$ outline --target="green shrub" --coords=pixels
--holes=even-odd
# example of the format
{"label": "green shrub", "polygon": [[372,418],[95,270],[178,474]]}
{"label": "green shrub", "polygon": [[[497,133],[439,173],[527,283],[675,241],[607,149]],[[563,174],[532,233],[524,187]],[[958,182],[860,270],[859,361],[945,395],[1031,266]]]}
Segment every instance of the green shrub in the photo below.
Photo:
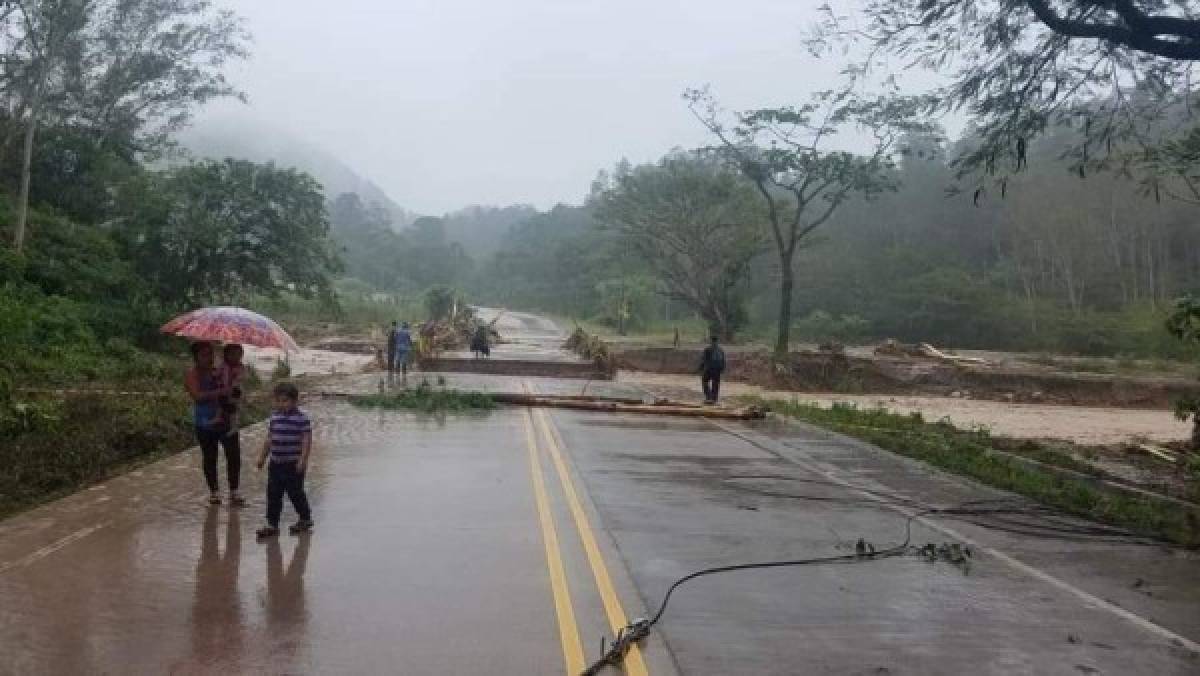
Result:
{"label": "green shrub", "polygon": [[490,410],[496,407],[494,399],[486,393],[453,390],[435,389],[427,382],[423,382],[415,388],[403,390],[398,393],[354,396],[348,399],[353,405],[366,408],[380,408],[390,410],[408,410],[428,413],[443,412],[459,412],[471,410]]}
{"label": "green shrub", "polygon": [[1003,450],[1042,462],[1080,471],[1091,471],[1088,466],[1063,453],[1031,441],[1014,444],[1009,440],[992,439],[985,430],[958,430],[946,420],[928,424],[918,416],[894,414],[882,409],[858,409],[853,404],[836,403],[829,409],[793,401],[758,401],[773,411],[861,439],[885,449],[1029,498],[1061,509],[1069,513],[1190,546],[1200,545],[1200,526],[1185,511],[1161,501],[1137,498],[1113,491],[1100,490],[1087,483],[1029,466],[994,451]]}
{"label": "green shrub", "polygon": [[871,322],[855,315],[844,315],[840,317],[836,317],[822,310],[814,310],[802,319],[796,322],[793,326],[797,338],[814,342],[832,339],[843,341],[855,341],[863,339],[871,335]]}

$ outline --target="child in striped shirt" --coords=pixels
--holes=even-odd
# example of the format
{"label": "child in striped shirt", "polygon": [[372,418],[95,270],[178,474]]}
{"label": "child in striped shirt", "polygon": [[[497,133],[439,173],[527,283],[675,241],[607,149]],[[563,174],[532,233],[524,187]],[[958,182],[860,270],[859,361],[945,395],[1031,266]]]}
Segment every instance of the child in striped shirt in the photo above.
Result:
{"label": "child in striped shirt", "polygon": [[313,526],[310,508],[303,484],[312,446],[312,427],[308,416],[297,407],[299,394],[295,384],[279,383],[273,388],[274,410],[270,418],[268,430],[257,464],[261,471],[269,456],[267,492],[267,526],[258,530],[256,534],[260,539],[278,536],[284,492],[288,497],[300,519],[288,529],[294,535],[310,532]]}

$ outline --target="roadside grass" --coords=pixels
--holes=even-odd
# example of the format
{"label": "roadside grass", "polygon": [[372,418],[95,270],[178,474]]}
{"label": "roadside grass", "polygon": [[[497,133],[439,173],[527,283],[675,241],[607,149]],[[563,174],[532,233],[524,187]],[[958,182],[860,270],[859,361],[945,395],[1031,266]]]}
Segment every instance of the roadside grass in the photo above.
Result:
{"label": "roadside grass", "polygon": [[[51,395],[25,396],[20,404],[24,413],[18,428],[11,430],[0,449],[0,519],[192,447],[195,443],[190,415],[190,403],[180,387],[153,395],[77,394],[61,398]],[[256,392],[249,392],[242,408],[242,424],[250,424],[265,417],[267,406],[265,397]]]}
{"label": "roadside grass", "polygon": [[493,398],[486,393],[435,388],[423,382],[415,388],[403,390],[397,393],[363,395],[351,396],[348,400],[352,405],[362,408],[378,408],[388,410],[402,410],[429,413],[474,411],[481,410],[493,410],[497,405]]}
{"label": "roadside grass", "polygon": [[1093,470],[1067,454],[1032,442],[1015,442],[994,439],[984,430],[960,430],[946,421],[928,422],[917,413],[906,415],[892,413],[882,409],[861,409],[848,404],[836,404],[831,408],[791,401],[758,399],[757,403],[774,412],[863,440],[885,449],[1032,499],[1075,515],[1190,547],[1200,546],[1200,525],[1192,514],[1166,503],[1098,489],[1086,482],[1040,471],[994,451],[1003,450],[1049,464],[1086,473]]}

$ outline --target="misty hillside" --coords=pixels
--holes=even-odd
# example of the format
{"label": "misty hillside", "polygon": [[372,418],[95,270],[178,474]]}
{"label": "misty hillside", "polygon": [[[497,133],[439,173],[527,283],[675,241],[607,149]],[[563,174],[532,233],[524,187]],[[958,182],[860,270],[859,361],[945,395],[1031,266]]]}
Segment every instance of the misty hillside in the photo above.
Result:
{"label": "misty hillside", "polygon": [[459,242],[469,256],[477,260],[482,260],[496,253],[512,228],[527,221],[539,212],[531,205],[514,205],[503,207],[473,205],[444,215],[443,220],[446,236],[449,240]]}
{"label": "misty hillside", "polygon": [[331,200],[343,193],[356,193],[365,204],[377,203],[388,212],[397,228],[410,224],[417,216],[396,203],[378,186],[332,154],[282,130],[247,116],[224,116],[197,121],[195,125],[179,133],[177,139],[183,147],[198,157],[217,158],[231,157],[259,162],[272,161],[281,166],[298,168],[311,174],[324,186],[327,199]]}

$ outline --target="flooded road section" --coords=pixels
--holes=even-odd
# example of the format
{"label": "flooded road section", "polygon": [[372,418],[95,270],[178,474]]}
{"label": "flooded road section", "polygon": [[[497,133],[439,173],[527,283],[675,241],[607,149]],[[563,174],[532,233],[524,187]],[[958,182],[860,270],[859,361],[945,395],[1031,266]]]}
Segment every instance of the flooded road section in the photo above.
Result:
{"label": "flooded road section", "polygon": [[[531,477],[523,410],[449,420],[360,412],[338,402],[310,406],[318,433],[308,484],[317,526],[313,535],[257,543],[254,534],[263,517],[262,475],[251,467],[245,476],[250,504],[242,509],[208,506],[194,454],[184,454],[3,523],[0,534],[0,672],[16,674],[153,673],[560,673],[563,660]],[[247,448],[256,446],[258,435],[247,435]],[[294,518],[286,506],[284,524]]]}
{"label": "flooded road section", "polygon": [[[600,636],[655,610],[674,579],[708,566],[853,554],[859,539],[881,549],[904,541],[910,508],[880,503],[879,496],[937,505],[1008,497],[855,442],[800,426],[513,408],[440,416],[356,409],[341,398],[313,396],[302,402],[315,421],[316,443],[308,483],[317,528],[311,535],[260,543],[253,536],[262,519],[264,475],[251,466],[261,427],[244,433],[246,508],[209,507],[194,449],[0,522],[0,674],[576,674],[600,652]],[[909,556],[848,564],[742,571],[697,578],[679,589],[649,639],[627,657],[624,674],[1194,674],[1200,672],[1200,564],[1193,553],[1155,546],[1041,538],[928,516],[911,522],[912,544],[958,542],[974,548],[970,570]],[[451,374],[448,386],[496,391],[620,394],[636,391],[628,384]],[[330,391],[377,392],[379,375],[361,373],[330,384]],[[548,351],[550,328],[518,318],[515,329],[530,323]]]}

